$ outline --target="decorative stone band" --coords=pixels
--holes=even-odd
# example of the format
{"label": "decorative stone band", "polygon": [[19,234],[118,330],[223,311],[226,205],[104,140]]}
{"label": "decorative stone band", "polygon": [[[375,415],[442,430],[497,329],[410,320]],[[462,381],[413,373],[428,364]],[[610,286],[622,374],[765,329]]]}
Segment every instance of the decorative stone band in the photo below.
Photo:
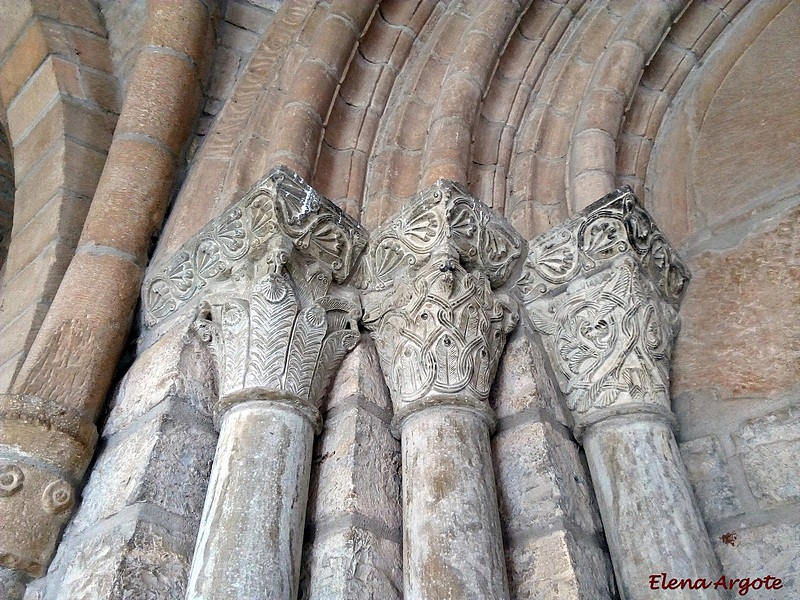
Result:
{"label": "decorative stone band", "polygon": [[[33,577],[42,577],[51,557],[61,528],[68,518],[75,501],[75,489],[91,457],[98,434],[94,424],[84,415],[51,401],[34,396],[3,394],[0,398],[0,426],[3,431],[3,442],[0,449],[0,566],[24,572]],[[23,526],[3,527],[8,523],[23,524]]]}
{"label": "decorative stone band", "polygon": [[576,435],[580,434],[589,424],[630,409],[620,407],[629,405],[640,411],[669,415],[669,365],[673,340],[679,329],[677,308],[690,274],[628,188],[622,188],[600,200],[569,221],[531,242],[523,273],[518,283],[527,310],[535,327],[541,332],[555,369],[557,378],[574,418]]}
{"label": "decorative stone band", "polygon": [[493,427],[494,417],[486,402],[507,333],[515,326],[517,318],[513,305],[503,294],[493,291],[508,281],[522,252],[524,241],[506,222],[456,184],[442,179],[375,231],[355,278],[364,290],[364,325],[372,330],[382,367],[394,404],[396,435],[406,417],[419,410],[436,405],[457,406],[480,413]]}
{"label": "decorative stone band", "polygon": [[302,178],[287,167],[277,166],[239,201],[234,204],[219,217],[211,221],[181,248],[165,265],[156,268],[143,284],[143,303],[146,326],[151,327],[175,312],[182,306],[202,298],[211,282],[217,292],[227,287],[235,288],[240,279],[252,279],[252,267],[264,257],[270,245],[269,241],[277,235],[285,237],[307,257],[326,267],[334,281],[340,282],[346,279],[367,241],[367,233],[352,219],[331,202],[317,193]]}

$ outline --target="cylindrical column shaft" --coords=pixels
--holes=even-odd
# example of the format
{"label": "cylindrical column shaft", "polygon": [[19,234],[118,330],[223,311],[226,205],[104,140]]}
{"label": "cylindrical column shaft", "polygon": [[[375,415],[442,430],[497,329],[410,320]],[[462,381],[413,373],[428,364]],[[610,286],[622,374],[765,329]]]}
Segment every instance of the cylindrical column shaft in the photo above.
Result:
{"label": "cylindrical column shaft", "polygon": [[488,427],[484,417],[469,409],[441,406],[422,410],[406,418],[402,428],[403,497],[404,519],[404,597],[408,600],[494,600],[508,599],[508,593],[497,499],[491,456]]}
{"label": "cylindrical column shaft", "polygon": [[[656,415],[628,415],[608,418],[587,428],[583,442],[621,595],[625,600],[676,599],[715,599],[723,597],[712,585],[720,575],[719,565],[714,554],[671,428],[666,420]],[[672,579],[704,579],[712,584],[706,589],[663,589],[661,573],[666,573],[667,582]],[[651,576],[658,577],[651,587]]]}
{"label": "cylindrical column shaft", "polygon": [[290,406],[281,402],[258,400],[235,405],[223,417],[205,505],[191,570],[187,600],[290,600],[296,598],[310,473],[314,429],[308,418]]}

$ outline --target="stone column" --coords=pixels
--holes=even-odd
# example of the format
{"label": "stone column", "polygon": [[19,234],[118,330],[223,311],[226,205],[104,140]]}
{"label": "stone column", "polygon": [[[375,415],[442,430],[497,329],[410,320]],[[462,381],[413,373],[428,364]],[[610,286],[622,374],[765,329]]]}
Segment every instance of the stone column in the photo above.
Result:
{"label": "stone column", "polygon": [[[626,187],[606,196],[569,221],[532,241],[523,274],[518,283],[533,324],[541,333],[574,421],[574,434],[584,445],[621,595],[624,599],[679,598],[720,598],[715,589],[661,589],[661,572],[669,579],[704,579],[713,583],[720,576],[720,567],[712,549],[673,435],[677,422],[670,409],[669,370],[672,344],[679,327],[677,310],[689,273],[630,190]],[[652,575],[657,575],[657,583],[651,587]]]}
{"label": "stone column", "polygon": [[[277,170],[242,201],[189,242],[168,265],[146,283],[146,308],[154,323],[180,306],[183,280],[170,275],[203,268],[210,275],[202,287],[194,330],[211,348],[219,397],[214,407],[214,419],[220,433],[190,574],[187,599],[208,600],[295,599],[297,592],[314,433],[321,429],[320,403],[331,378],[346,352],[353,348],[359,339],[358,322],[361,310],[356,295],[333,283],[344,281],[367,238],[362,229],[334,205],[318,195],[295,174],[284,168]],[[219,239],[226,238],[232,255],[228,261],[220,261]]]}
{"label": "stone column", "polygon": [[440,181],[373,234],[366,264],[368,290],[365,296],[365,325],[372,331],[394,407],[394,429],[402,444],[404,553],[404,597],[409,600],[505,599],[509,597],[489,439],[495,419],[487,400],[506,335],[516,324],[516,312],[496,289],[505,283],[521,251],[523,241],[505,222],[453,183]]}

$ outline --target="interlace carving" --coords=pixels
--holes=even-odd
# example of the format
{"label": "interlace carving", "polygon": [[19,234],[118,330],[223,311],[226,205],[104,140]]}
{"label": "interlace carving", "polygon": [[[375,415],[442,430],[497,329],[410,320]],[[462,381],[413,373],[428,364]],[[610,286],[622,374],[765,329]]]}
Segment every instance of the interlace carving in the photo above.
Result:
{"label": "interlace carving", "polygon": [[508,299],[493,290],[508,280],[522,251],[524,241],[507,223],[457,185],[443,180],[422,194],[374,233],[360,271],[365,309],[364,323],[373,333],[384,374],[394,402],[396,422],[423,406],[439,403],[454,403],[472,407],[483,413],[488,410],[485,404],[507,333],[516,325],[517,315]]}
{"label": "interlace carving", "polygon": [[275,168],[247,194],[186,243],[177,254],[145,281],[143,288],[143,303],[146,326],[151,327],[202,295],[212,281],[216,291],[225,286],[234,287],[237,281],[251,275],[251,265],[263,258],[269,246],[268,241],[276,235],[282,235],[307,256],[328,266],[335,281],[340,282],[346,278],[367,241],[367,234],[355,221],[314,190],[298,175],[286,167],[280,166]]}
{"label": "interlace carving", "polygon": [[585,413],[613,405],[655,405],[669,410],[669,365],[672,343],[680,328],[676,309],[690,274],[628,188],[623,188],[593,204],[574,218],[531,242],[523,274],[518,284],[533,324],[542,334],[568,405],[579,421]]}

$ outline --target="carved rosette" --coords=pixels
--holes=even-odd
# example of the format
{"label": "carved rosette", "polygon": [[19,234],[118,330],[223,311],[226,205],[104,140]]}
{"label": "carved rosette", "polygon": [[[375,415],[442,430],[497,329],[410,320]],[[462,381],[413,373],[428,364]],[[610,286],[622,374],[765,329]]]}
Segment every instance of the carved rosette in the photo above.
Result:
{"label": "carved rosette", "polygon": [[61,529],[69,517],[76,500],[76,486],[89,462],[97,437],[96,428],[86,416],[52,401],[29,395],[1,394],[0,399],[0,428],[3,432],[2,457],[0,461],[0,567],[18,570],[34,577],[42,577],[54,551]]}
{"label": "carved rosette", "polygon": [[210,222],[144,284],[144,312],[151,327],[180,308],[195,307],[196,315],[192,330],[207,344],[215,365],[219,399],[214,408],[215,422],[235,403],[252,400],[276,401],[308,417],[317,430],[322,426],[318,405],[343,357],[359,341],[358,320],[362,311],[357,296],[340,285],[347,277],[368,239],[365,230],[328,200],[320,196],[296,174],[285,167],[278,167],[221,217]]}
{"label": "carved rosette", "polygon": [[326,265],[334,281],[340,282],[346,279],[368,239],[366,232],[350,217],[308,185],[302,178],[287,167],[278,166],[241,199],[207,225],[163,265],[156,267],[143,284],[143,303],[145,326],[152,327],[190,303],[200,304],[210,285],[216,293],[223,289],[237,289],[239,281],[252,279],[252,266],[264,258],[274,236],[282,236],[307,257]]}
{"label": "carved rosette", "polygon": [[486,402],[507,334],[516,325],[517,315],[510,300],[501,292],[495,291],[507,282],[522,252],[524,241],[506,222],[456,184],[442,180],[414,200],[373,234],[358,275],[364,294],[365,313],[364,325],[371,330],[394,405],[396,432],[407,416],[428,406],[456,405],[473,409],[493,423],[493,417]]}
{"label": "carved rosette", "polygon": [[528,257],[518,286],[534,327],[542,334],[568,407],[572,411],[577,431],[608,414],[643,411],[669,415],[669,368],[672,345],[679,328],[677,309],[690,274],[629,188],[624,187],[601,199],[567,222],[530,242]]}

